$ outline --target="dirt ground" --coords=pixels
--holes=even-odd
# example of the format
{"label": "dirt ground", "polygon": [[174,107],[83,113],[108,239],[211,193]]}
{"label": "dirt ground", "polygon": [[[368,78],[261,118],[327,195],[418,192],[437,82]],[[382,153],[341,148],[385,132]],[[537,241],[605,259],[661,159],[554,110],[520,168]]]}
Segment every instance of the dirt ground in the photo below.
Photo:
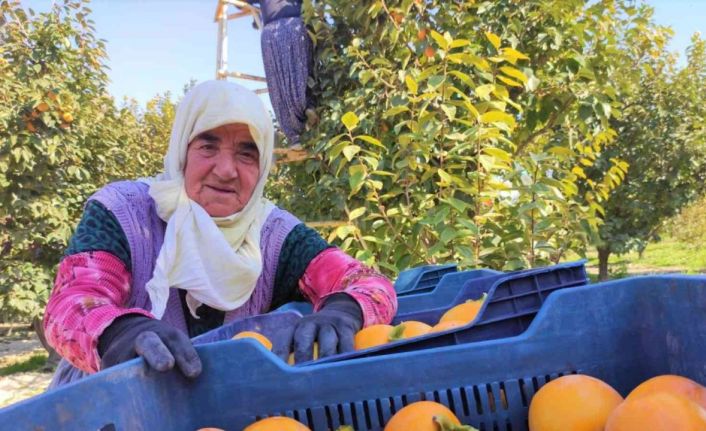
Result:
{"label": "dirt ground", "polygon": [[49,372],[22,372],[6,376],[0,378],[0,408],[7,406],[39,394],[44,392],[50,381],[52,374]]}
{"label": "dirt ground", "polygon": [[[6,376],[0,376],[0,408],[10,405],[43,392],[48,385],[52,375],[52,371],[32,371],[16,373]],[[35,334],[29,331],[18,331],[10,336],[6,335],[0,336],[0,367],[8,365],[37,354],[45,352]]]}

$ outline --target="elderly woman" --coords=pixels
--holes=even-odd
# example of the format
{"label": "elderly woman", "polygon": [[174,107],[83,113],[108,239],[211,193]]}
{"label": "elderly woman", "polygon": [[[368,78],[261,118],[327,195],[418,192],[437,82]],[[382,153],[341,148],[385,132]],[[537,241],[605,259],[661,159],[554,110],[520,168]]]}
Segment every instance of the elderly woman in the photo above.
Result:
{"label": "elderly woman", "polygon": [[294,299],[305,298],[313,304],[315,312],[301,319],[295,328],[284,328],[274,337],[276,353],[285,358],[292,349],[298,362],[312,358],[312,344],[318,340],[321,357],[352,349],[354,333],[362,327],[390,321],[396,311],[396,296],[389,280],[329,244],[297,218],[262,197],[273,155],[273,125],[268,113],[255,93],[228,81],[209,81],[192,88],[178,107],[164,164],[164,173],[153,178],[109,184],[90,197],[60,266],[43,322],[48,341],[63,358],[51,386],[56,386],[141,355],[149,367],[162,371],[176,367],[189,378],[200,375],[201,363],[189,338],[239,318],[264,313]]}

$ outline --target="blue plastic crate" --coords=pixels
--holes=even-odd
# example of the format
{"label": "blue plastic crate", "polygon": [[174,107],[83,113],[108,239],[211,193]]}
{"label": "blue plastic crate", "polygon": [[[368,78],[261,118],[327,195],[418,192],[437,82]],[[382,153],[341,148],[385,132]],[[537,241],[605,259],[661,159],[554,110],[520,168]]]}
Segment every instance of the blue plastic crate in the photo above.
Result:
{"label": "blue plastic crate", "polygon": [[436,286],[432,289],[421,293],[417,292],[398,297],[398,314],[403,314],[426,309],[441,307],[452,303],[458,293],[464,285],[481,280],[488,276],[504,274],[502,272],[486,269],[477,269],[443,274]]}
{"label": "blue plastic crate", "polygon": [[271,339],[277,330],[283,327],[294,325],[302,316],[302,314],[293,309],[277,313],[273,313],[258,315],[236,320],[220,327],[205,333],[192,339],[193,344],[198,345],[231,339],[235,335],[243,331],[255,331]]}
{"label": "blue plastic crate", "polygon": [[[442,275],[439,281],[433,289],[409,294],[398,297],[398,314],[405,313],[443,306],[451,304],[461,288],[472,280],[477,281],[484,282],[484,277],[494,275],[503,274],[502,272],[485,269],[473,270],[446,273]],[[276,310],[277,312],[286,311],[295,311],[303,315],[310,314],[313,310],[312,305],[307,302],[290,302],[283,305]]]}
{"label": "blue plastic crate", "polygon": [[252,340],[226,341],[197,347],[205,368],[197,381],[188,381],[176,372],[161,374],[147,370],[139,358],[68,386],[0,410],[0,430],[157,430],[192,431],[208,425],[238,431],[253,421],[270,415],[287,415],[303,422],[315,431],[326,431],[347,423],[359,431],[382,430],[384,423],[403,406],[418,400],[436,400],[450,407],[462,421],[483,430],[526,431],[527,411],[532,397],[545,382],[565,374],[584,373],[605,380],[625,396],[636,384],[656,375],[670,373],[685,376],[705,384],[706,376],[706,277],[668,276],[638,277],[563,290],[552,294],[527,331],[517,337],[306,367],[289,367]]}
{"label": "blue plastic crate", "polygon": [[444,274],[456,272],[458,267],[454,264],[446,264],[444,265],[424,265],[408,269],[400,272],[394,284],[395,290],[399,296],[415,293],[427,292],[434,289]]}
{"label": "blue plastic crate", "polygon": [[526,330],[551,293],[561,289],[585,285],[589,281],[585,269],[585,260],[504,274],[496,274],[467,281],[450,304],[442,307],[421,310],[404,314],[398,313],[393,320],[393,325],[412,320],[419,321],[432,325],[436,324],[444,313],[454,306],[469,300],[480,299],[484,293],[487,297],[475,320],[464,326],[441,332],[430,333],[423,336],[401,340],[367,349],[337,355],[321,359],[315,362],[332,362],[385,354],[396,353],[514,336],[520,334]]}

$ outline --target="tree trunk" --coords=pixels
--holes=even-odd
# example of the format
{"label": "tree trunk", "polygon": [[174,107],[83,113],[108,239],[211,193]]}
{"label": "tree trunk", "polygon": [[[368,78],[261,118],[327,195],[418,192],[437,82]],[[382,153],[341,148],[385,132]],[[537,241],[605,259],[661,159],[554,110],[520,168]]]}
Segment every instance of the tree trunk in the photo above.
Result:
{"label": "tree trunk", "polygon": [[599,281],[604,281],[608,280],[608,259],[611,253],[610,248],[597,247],[598,254],[599,268],[599,275],[598,277]]}
{"label": "tree trunk", "polygon": [[38,338],[42,345],[47,351],[49,355],[45,367],[47,369],[54,369],[58,364],[61,358],[59,354],[49,345],[45,338],[43,325],[42,321],[39,317],[35,317],[32,321],[32,326]]}

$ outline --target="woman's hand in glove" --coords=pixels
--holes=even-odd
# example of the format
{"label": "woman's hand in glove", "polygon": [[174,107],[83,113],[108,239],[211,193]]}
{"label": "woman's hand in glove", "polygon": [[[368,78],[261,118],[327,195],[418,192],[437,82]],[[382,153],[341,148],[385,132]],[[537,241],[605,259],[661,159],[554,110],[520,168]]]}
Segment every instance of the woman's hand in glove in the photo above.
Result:
{"label": "woman's hand in glove", "polygon": [[286,361],[293,347],[294,357],[296,363],[312,360],[314,342],[318,343],[319,358],[354,350],[354,337],[357,331],[361,329],[363,322],[362,312],[357,302],[350,296],[344,293],[333,295],[327,299],[324,305],[319,311],[303,317],[294,328],[284,328],[276,334],[273,341],[274,353]]}
{"label": "woman's hand in glove", "polygon": [[202,364],[188,336],[177,329],[159,320],[136,314],[120,316],[107,327],[99,338],[98,352],[101,358],[101,370],[139,356],[143,358],[148,366],[158,371],[164,371],[171,370],[176,365],[185,376],[191,378],[197,377],[202,372]]}

